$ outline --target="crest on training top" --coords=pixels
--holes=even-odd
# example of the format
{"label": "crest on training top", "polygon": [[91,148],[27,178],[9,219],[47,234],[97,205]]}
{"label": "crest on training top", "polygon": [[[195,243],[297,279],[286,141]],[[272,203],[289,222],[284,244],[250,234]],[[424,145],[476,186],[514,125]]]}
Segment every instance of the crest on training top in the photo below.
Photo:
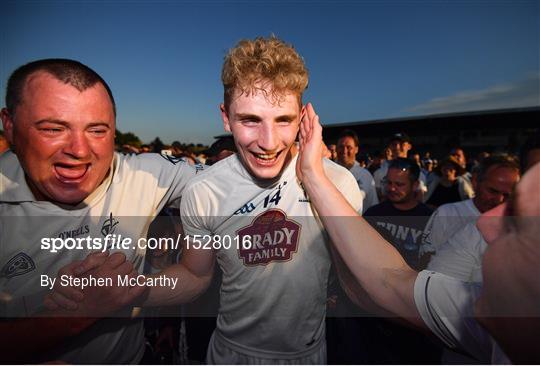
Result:
{"label": "crest on training top", "polygon": [[26,253],[20,252],[9,260],[4,266],[1,272],[1,277],[8,278],[12,278],[16,276],[22,275],[32,271],[36,268],[34,261]]}

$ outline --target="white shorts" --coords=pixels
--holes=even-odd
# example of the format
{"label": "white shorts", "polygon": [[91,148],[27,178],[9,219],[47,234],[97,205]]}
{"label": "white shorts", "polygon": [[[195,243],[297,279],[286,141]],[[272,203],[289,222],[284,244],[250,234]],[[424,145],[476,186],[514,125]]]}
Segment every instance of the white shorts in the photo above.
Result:
{"label": "white shorts", "polygon": [[263,365],[273,364],[280,365],[322,364],[326,364],[327,360],[326,349],[326,342],[324,336],[317,342],[307,350],[301,352],[291,353],[278,353],[261,350],[254,351],[240,346],[229,341],[215,330],[209,342],[206,359],[207,364],[240,364]]}

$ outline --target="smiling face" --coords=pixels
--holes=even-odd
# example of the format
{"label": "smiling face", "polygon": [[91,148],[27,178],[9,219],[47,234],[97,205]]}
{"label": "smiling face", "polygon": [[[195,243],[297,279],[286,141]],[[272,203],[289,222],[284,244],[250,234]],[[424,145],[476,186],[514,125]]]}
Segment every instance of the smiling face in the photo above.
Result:
{"label": "smiling face", "polygon": [[350,169],[354,164],[356,160],[356,156],[359,150],[359,149],[355,142],[353,138],[349,136],[344,136],[338,140],[337,149],[336,148],[337,154],[338,163]]}
{"label": "smiling face", "polygon": [[69,204],[76,204],[82,201],[98,187],[107,175],[114,153],[115,118],[112,103],[104,86],[98,83],[81,92],[71,85],[65,84],[46,72],[39,71],[29,76],[22,94],[22,102],[16,109],[14,116],[9,114],[6,109],[2,110],[2,119],[7,138],[14,147],[17,156],[26,174],[28,184],[36,199]]}
{"label": "smiling face", "polygon": [[270,93],[266,93],[260,89],[248,95],[243,93],[235,96],[228,107],[221,105],[222,116],[225,130],[233,134],[239,157],[246,168],[254,178],[262,180],[271,180],[279,176],[290,161],[292,157],[290,150],[296,138],[303,109],[296,94],[288,93],[281,96],[279,102],[269,98]]}

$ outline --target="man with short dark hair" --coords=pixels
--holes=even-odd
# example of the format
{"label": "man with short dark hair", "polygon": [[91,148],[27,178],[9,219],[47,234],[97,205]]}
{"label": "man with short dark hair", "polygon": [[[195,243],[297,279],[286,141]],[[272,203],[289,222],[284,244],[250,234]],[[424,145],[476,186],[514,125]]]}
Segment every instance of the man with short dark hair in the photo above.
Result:
{"label": "man with short dark hair", "polygon": [[341,133],[336,147],[337,153],[337,162],[351,172],[355,178],[364,196],[363,203],[363,208],[364,212],[370,207],[378,203],[378,198],[376,193],[374,180],[370,172],[366,169],[360,166],[359,162],[356,159],[359,149],[359,140],[357,134],[351,130],[346,130]]}
{"label": "man with short dark hair", "polygon": [[404,158],[397,158],[390,162],[384,182],[387,200],[368,209],[364,214],[366,220],[390,242],[394,245],[412,268],[419,269],[423,267],[419,262],[419,252],[424,228],[433,210],[416,199],[415,193],[418,188],[419,182],[420,169],[414,161]]}
{"label": "man with short dark hair", "polygon": [[[397,132],[390,139],[388,146],[392,153],[392,159],[401,158],[408,158],[408,153],[413,147],[410,137],[406,134],[402,132]],[[375,171],[373,175],[377,192],[381,200],[386,194],[383,180],[387,173],[388,165],[391,160],[387,160],[379,169]],[[426,182],[426,178],[423,173],[420,173],[419,184],[416,191],[417,192],[416,196],[419,201],[421,201],[424,193],[427,192]]]}
{"label": "man with short dark hair", "polygon": [[[96,72],[76,61],[64,59],[46,59],[29,63],[14,71],[7,83],[6,107],[0,112],[5,133],[13,149],[0,157],[0,204],[2,253],[0,257],[2,302],[0,310],[3,317],[31,317],[42,316],[69,317],[64,319],[24,319],[1,323],[2,331],[11,335],[2,340],[3,354],[7,359],[38,361],[55,360],[72,363],[136,363],[141,360],[144,349],[142,321],[131,321],[132,302],[142,294],[146,286],[128,286],[120,284],[117,278],[132,279],[142,272],[146,250],[135,245],[111,249],[112,255],[91,253],[97,249],[105,251],[105,239],[120,235],[135,242],[145,237],[149,224],[164,206],[178,202],[186,183],[197,171],[189,165],[155,154],[125,156],[114,152],[116,108],[110,88]],[[80,302],[67,311],[49,302],[53,310],[43,311],[43,298],[53,288],[61,288],[77,297]],[[93,279],[107,286],[89,286],[83,292],[57,281],[65,275],[68,279],[79,278]],[[67,249],[68,239],[80,243],[85,238],[102,240],[99,248],[80,244],[77,248]],[[67,244],[56,251],[50,244],[53,239]],[[53,298],[62,305],[65,300],[60,292],[54,292]],[[105,316],[125,318],[96,320]]]}

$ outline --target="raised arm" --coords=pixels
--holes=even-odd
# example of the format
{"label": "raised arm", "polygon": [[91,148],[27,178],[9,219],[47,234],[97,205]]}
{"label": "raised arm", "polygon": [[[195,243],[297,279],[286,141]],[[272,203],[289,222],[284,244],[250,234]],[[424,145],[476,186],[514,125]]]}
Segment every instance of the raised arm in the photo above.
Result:
{"label": "raised arm", "polygon": [[411,269],[393,246],[383,239],[349,204],[325,174],[322,163],[322,128],[311,104],[308,104],[306,113],[301,123],[300,136],[300,153],[298,161],[297,172],[307,192],[312,203],[317,210],[337,250],[354,277],[375,303],[387,311],[409,321],[417,326],[424,326],[416,308],[414,300],[414,284],[418,273]]}

